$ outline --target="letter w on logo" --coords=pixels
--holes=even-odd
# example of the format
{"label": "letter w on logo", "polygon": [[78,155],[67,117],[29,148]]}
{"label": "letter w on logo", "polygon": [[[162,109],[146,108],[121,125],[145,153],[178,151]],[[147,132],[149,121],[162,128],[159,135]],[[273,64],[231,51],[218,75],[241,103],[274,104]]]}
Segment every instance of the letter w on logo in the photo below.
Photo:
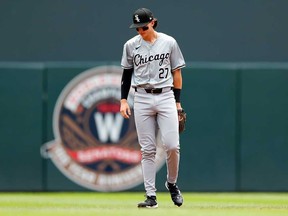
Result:
{"label": "letter w on logo", "polygon": [[98,134],[99,136],[99,140],[102,142],[107,142],[110,137],[111,142],[113,142],[115,143],[119,141],[120,134],[124,118],[118,113],[114,116],[114,114],[110,113],[104,113],[106,114],[100,113],[99,112],[94,114],[94,117]]}

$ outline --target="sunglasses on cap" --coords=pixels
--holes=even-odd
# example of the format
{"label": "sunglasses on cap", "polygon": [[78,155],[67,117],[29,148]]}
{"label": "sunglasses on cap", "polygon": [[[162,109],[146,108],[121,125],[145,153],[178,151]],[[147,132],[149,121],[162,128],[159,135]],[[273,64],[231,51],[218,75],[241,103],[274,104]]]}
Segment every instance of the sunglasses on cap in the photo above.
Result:
{"label": "sunglasses on cap", "polygon": [[136,27],[136,31],[139,31],[141,29],[144,31],[148,30],[150,28],[147,26],[143,26],[145,27],[137,28]]}

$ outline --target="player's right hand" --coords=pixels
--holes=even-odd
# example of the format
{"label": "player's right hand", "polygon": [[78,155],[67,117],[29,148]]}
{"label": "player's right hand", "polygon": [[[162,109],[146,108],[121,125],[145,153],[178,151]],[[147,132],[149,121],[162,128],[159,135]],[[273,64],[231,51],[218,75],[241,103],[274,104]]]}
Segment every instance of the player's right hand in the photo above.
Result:
{"label": "player's right hand", "polygon": [[120,112],[123,117],[127,119],[128,119],[131,114],[131,111],[128,103],[126,99],[121,99],[120,104]]}

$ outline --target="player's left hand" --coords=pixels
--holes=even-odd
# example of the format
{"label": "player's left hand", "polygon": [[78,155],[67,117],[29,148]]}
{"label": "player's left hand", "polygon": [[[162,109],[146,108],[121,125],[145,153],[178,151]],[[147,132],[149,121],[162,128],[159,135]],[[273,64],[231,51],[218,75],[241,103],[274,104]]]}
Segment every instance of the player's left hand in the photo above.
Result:
{"label": "player's left hand", "polygon": [[177,110],[181,110],[182,108],[181,103],[180,102],[176,102],[176,106]]}
{"label": "player's left hand", "polygon": [[185,109],[180,108],[182,109],[178,109],[178,113],[179,129],[179,133],[181,133],[185,130],[187,115],[185,111],[183,110]]}

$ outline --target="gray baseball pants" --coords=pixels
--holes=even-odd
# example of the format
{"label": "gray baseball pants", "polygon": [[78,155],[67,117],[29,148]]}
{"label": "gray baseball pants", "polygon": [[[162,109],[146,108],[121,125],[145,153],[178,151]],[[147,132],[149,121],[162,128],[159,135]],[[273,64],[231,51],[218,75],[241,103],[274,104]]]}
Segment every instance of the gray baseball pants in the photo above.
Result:
{"label": "gray baseball pants", "polygon": [[167,181],[171,183],[176,183],[178,176],[180,155],[179,148],[180,150],[178,127],[178,117],[176,105],[173,91],[171,90],[157,94],[153,94],[138,90],[135,94],[134,101],[134,111],[136,128],[138,136],[139,143],[141,147],[142,156],[142,160],[141,162],[145,188],[147,196],[156,196],[156,186],[155,188],[156,170],[155,158],[156,152],[156,132],[159,126],[162,142],[164,145],[166,151]]}

